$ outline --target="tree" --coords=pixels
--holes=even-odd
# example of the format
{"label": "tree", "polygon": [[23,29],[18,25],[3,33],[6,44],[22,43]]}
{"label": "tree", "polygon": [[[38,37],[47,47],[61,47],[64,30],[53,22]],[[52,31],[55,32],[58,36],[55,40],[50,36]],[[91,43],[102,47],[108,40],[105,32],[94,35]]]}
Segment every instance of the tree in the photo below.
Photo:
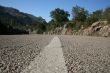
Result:
{"label": "tree", "polygon": [[90,16],[90,19],[91,17],[94,22],[95,22],[101,19],[102,19],[103,11],[104,10],[98,10],[94,11]]}
{"label": "tree", "polygon": [[83,8],[79,7],[80,6],[76,6],[72,8],[72,13],[73,17],[72,22],[73,20],[75,27],[74,25],[75,29],[79,30],[82,26],[84,26],[86,20],[88,16],[88,11]]}
{"label": "tree", "polygon": [[90,26],[91,25],[95,22],[101,20],[103,17],[103,10],[97,10],[95,11],[87,17],[86,22],[86,26]]}
{"label": "tree", "polygon": [[55,29],[56,25],[53,19],[52,20],[48,22],[47,29],[48,31],[53,30]]}
{"label": "tree", "polygon": [[57,8],[56,9],[50,12],[50,16],[52,17],[52,21],[53,19],[55,23],[56,22],[58,25],[56,26],[62,26],[62,23],[69,21],[68,17],[71,15],[66,11],[62,10],[64,9]]}
{"label": "tree", "polygon": [[104,12],[104,18],[108,20],[109,24],[110,22],[110,7],[107,7]]}
{"label": "tree", "polygon": [[83,8],[82,8],[78,6],[74,7],[73,6],[72,11],[73,19],[77,21],[79,21],[84,22],[86,19],[88,15],[88,11]]}

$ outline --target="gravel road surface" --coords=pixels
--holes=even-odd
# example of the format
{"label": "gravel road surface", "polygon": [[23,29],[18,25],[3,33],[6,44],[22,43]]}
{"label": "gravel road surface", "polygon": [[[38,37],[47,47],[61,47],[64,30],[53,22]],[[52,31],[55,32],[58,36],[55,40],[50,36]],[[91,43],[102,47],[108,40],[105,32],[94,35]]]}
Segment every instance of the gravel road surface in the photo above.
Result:
{"label": "gravel road surface", "polygon": [[79,36],[59,36],[62,44],[64,57],[65,57],[65,62],[67,67],[68,73],[110,73],[110,38],[99,37],[95,37]]}
{"label": "gravel road surface", "polygon": [[60,41],[58,37],[54,37],[52,41],[51,41],[49,45],[47,45],[43,51],[42,51],[38,57],[37,56],[33,62],[32,61],[29,67],[26,67],[28,68],[21,73],[67,73],[67,70],[65,64],[65,60],[64,59],[62,50]]}
{"label": "gravel road surface", "polygon": [[53,37],[54,36],[50,36],[34,35],[0,35],[0,73],[19,73],[29,65],[31,61],[33,61],[36,56],[43,50],[45,46],[49,44],[49,43]]}
{"label": "gravel road surface", "polygon": [[29,35],[0,35],[0,73],[110,73],[110,38],[100,37],[79,36],[69,35]]}

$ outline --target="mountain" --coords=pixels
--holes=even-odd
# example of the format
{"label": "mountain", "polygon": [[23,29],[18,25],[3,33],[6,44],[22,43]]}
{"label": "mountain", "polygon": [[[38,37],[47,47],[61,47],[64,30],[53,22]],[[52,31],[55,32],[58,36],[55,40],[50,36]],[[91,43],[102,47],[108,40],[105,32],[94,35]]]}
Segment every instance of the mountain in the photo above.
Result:
{"label": "mountain", "polygon": [[[38,30],[37,31],[39,30],[39,33],[43,33],[45,31],[46,27],[45,25],[46,23],[45,19],[44,19],[41,17],[37,17],[33,15],[26,13],[21,12],[18,10],[14,8],[10,7],[8,7],[0,6],[0,29],[2,29],[1,25],[2,26],[3,26],[8,29],[8,28],[12,29],[10,28],[15,29],[22,31],[20,30],[28,32],[28,30],[34,31]],[[15,30],[10,30],[12,31],[16,34]],[[0,33],[0,34],[4,34],[5,32],[6,31]],[[11,35],[11,32],[7,33],[9,34],[10,33]]]}

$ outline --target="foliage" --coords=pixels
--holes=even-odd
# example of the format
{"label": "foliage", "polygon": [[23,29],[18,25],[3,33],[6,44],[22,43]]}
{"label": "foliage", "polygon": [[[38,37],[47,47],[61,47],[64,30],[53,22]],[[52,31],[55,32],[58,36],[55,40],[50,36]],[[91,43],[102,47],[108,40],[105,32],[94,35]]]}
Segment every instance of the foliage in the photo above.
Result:
{"label": "foliage", "polygon": [[73,18],[72,20],[74,24],[74,28],[73,26],[74,30],[78,30],[77,31],[82,27],[80,26],[84,25],[84,23],[87,19],[88,15],[88,11],[83,8],[79,7],[80,6],[76,6],[72,8],[72,12]]}
{"label": "foliage", "polygon": [[[41,17],[36,17],[32,15],[25,13],[21,12],[18,10],[13,8],[0,6],[0,20],[3,25],[0,25],[1,28],[2,26],[8,30],[9,28],[11,31],[13,31],[8,33],[12,34],[10,33],[14,34],[12,32],[14,32],[16,35],[17,31],[12,29],[17,29],[18,31],[21,30],[28,31],[30,28],[32,31],[37,30],[43,31],[39,33],[42,33],[46,31],[46,26],[47,22],[45,21],[46,20]],[[3,28],[1,31],[2,33]],[[3,33],[5,33],[4,31]],[[21,33],[22,35],[22,32]]]}
{"label": "foliage", "polygon": [[89,14],[85,22],[84,23],[84,27],[87,27],[91,25],[95,22],[101,20],[103,17],[103,10],[97,10],[95,11],[91,14]]}
{"label": "foliage", "polygon": [[80,22],[84,22],[86,20],[88,13],[88,11],[83,8],[82,8],[78,6],[74,7],[73,6],[72,11],[73,19],[76,21]]}
{"label": "foliage", "polygon": [[[109,20],[109,16],[108,16],[110,12],[109,11],[109,7],[106,11],[105,9],[105,12],[102,11],[104,10],[97,10],[90,14],[89,15],[88,11],[83,8],[82,8],[78,6],[74,7],[73,7],[72,11],[73,19],[72,20],[75,24],[74,28],[76,29],[74,30],[78,29],[76,30],[80,30],[82,26],[85,28],[91,25],[95,22],[101,20],[103,20],[104,19],[104,15],[105,13],[105,19],[107,19]],[[107,16],[106,17],[106,15],[107,15]]]}
{"label": "foliage", "polygon": [[41,17],[36,17],[30,14],[25,13],[21,12],[18,10],[13,8],[0,6],[0,34],[28,34],[30,31],[30,29],[32,33],[32,31],[36,31],[37,34],[42,34],[44,32],[53,31],[58,27],[63,27],[66,23],[67,27],[65,28],[70,28],[77,31],[81,29],[82,25],[85,29],[86,28],[90,26],[95,22],[101,20],[107,20],[110,24],[110,7],[108,7],[104,10],[100,9],[102,10],[97,10],[91,13],[91,14],[85,9],[79,6],[76,6],[72,8],[72,16],[73,14],[72,20],[69,20],[68,16],[69,18],[70,14],[68,13],[69,12],[62,9],[58,8],[57,8],[51,11],[50,14],[50,15],[52,19],[48,23]]}
{"label": "foliage", "polygon": [[53,21],[55,20],[51,20],[50,22],[49,20],[47,27],[47,31],[54,30],[55,28],[56,27],[57,27],[55,22]]}
{"label": "foliage", "polygon": [[64,9],[57,8],[56,9],[50,12],[50,14],[52,18],[52,19],[56,24],[56,26],[62,26],[64,22],[65,22],[69,21],[68,17],[71,15],[66,11],[62,10]]}
{"label": "foliage", "polygon": [[25,30],[16,28],[10,27],[12,26],[7,26],[3,24],[0,22],[0,35],[4,35],[9,34],[7,35],[12,34],[29,34],[29,32]]}
{"label": "foliage", "polygon": [[104,19],[108,19],[107,20],[110,24],[110,7],[107,7],[104,12]]}

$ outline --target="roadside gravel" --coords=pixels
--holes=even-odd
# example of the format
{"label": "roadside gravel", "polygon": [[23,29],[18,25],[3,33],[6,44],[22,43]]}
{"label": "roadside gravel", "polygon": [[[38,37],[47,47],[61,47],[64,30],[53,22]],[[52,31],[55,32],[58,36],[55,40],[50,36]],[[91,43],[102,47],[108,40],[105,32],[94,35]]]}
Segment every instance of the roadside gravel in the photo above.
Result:
{"label": "roadside gravel", "polygon": [[[52,38],[55,36],[49,35],[0,35],[0,73],[19,73],[23,71],[23,73],[67,73],[68,70],[68,73],[110,73],[110,38],[100,37],[93,37],[83,36],[65,35],[58,35],[58,36],[60,40],[59,41],[56,37],[55,39]],[[53,42],[49,42],[53,39],[53,40],[55,41]],[[65,66],[66,63],[67,69]],[[37,68],[37,72],[36,70]],[[27,69],[28,68],[30,69]],[[47,70],[48,69],[50,70]]]}
{"label": "roadside gravel", "polygon": [[110,38],[99,37],[95,37],[79,36],[71,36],[67,35],[69,36],[59,36],[60,40],[61,40],[64,56],[65,57],[65,61],[68,71],[68,73],[110,73]]}
{"label": "roadside gravel", "polygon": [[31,63],[29,62],[34,60],[33,59],[42,51],[45,46],[49,44],[50,40],[54,37],[52,36],[48,36],[44,35],[46,36],[40,35],[0,35],[0,73],[19,73],[24,69]]}

